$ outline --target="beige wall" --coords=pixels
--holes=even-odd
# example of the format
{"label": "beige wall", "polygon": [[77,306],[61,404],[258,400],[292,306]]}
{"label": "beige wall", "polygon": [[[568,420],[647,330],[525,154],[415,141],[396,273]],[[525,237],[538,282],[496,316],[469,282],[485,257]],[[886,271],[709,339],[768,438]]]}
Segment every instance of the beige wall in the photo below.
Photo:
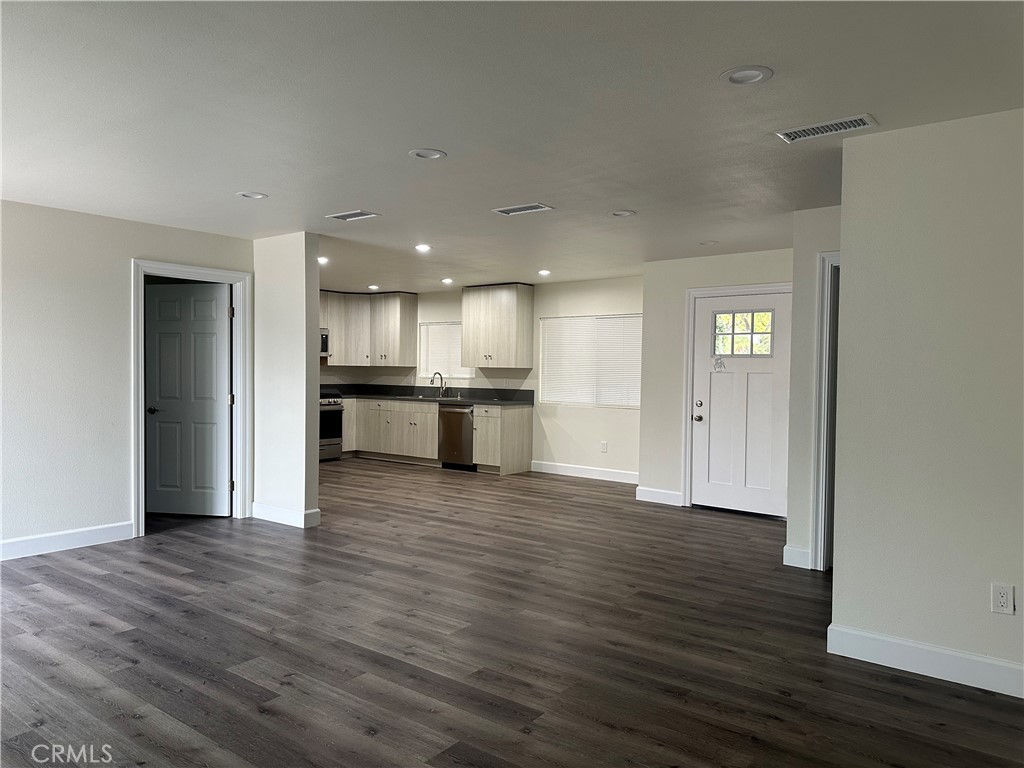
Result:
{"label": "beige wall", "polygon": [[[635,409],[579,407],[538,404],[535,410],[534,441],[534,461],[634,473],[638,472],[640,411]],[[538,285],[535,295],[535,341],[534,376],[540,372],[540,318],[600,314],[630,314],[644,312],[642,277]],[[600,453],[600,441],[608,441],[608,453]],[[618,479],[636,483],[635,473]],[[535,379],[530,386],[540,393]]]}
{"label": "beige wall", "polygon": [[[545,405],[539,403],[539,349],[541,317],[598,314],[638,313],[643,311],[642,277],[541,284],[536,286],[534,303],[535,341],[534,367],[531,371],[498,369],[486,371],[476,368],[477,378],[452,382],[457,386],[533,389],[537,398],[534,427],[534,461],[594,468],[611,472],[608,476],[634,483],[638,465],[639,439],[639,410]],[[322,368],[321,380],[324,384],[345,382],[426,385],[429,379],[417,379],[415,370]],[[418,322],[461,321],[461,290],[453,290],[419,294]],[[608,441],[608,453],[600,453],[600,441]]]}
{"label": "beige wall", "polygon": [[792,347],[791,358],[789,431],[787,547],[807,552],[810,545],[812,504],[814,489],[815,420],[819,335],[818,331],[820,263],[819,253],[840,250],[841,208],[836,206],[795,212],[793,242]]}
{"label": "beige wall", "polygon": [[1024,488],[1022,484],[1024,417],[1024,346],[1021,341],[1024,289],[1022,111],[1013,111],[849,139],[844,144],[841,317],[839,343],[833,625],[1021,663],[1024,638],[1021,609],[1013,616],[990,613],[990,581],[1024,585]]}
{"label": "beige wall", "polygon": [[792,276],[793,251],[789,249],[646,263],[643,285],[644,319],[643,339],[642,402],[640,422],[639,486],[661,493],[667,501],[674,496],[681,503],[683,475],[684,380],[687,289],[695,288],[780,282],[789,282]]}
{"label": "beige wall", "polygon": [[4,415],[2,434],[3,540],[131,521],[131,287],[133,258],[252,272],[252,245],[249,241],[5,201],[2,205],[2,366]]}
{"label": "beige wall", "polygon": [[318,236],[301,232],[256,240],[252,245],[255,274],[254,319],[254,516],[301,527],[318,524],[318,481],[319,303]]}

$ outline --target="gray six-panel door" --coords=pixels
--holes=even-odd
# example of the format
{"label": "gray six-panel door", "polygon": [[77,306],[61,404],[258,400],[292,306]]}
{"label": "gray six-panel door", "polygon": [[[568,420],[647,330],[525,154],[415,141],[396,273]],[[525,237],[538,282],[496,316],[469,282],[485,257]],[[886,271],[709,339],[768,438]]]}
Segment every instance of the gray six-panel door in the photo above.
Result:
{"label": "gray six-panel door", "polygon": [[172,284],[146,286],[146,340],[145,369],[146,415],[146,512],[219,516],[231,515],[231,468],[230,343],[229,286],[222,284]]}

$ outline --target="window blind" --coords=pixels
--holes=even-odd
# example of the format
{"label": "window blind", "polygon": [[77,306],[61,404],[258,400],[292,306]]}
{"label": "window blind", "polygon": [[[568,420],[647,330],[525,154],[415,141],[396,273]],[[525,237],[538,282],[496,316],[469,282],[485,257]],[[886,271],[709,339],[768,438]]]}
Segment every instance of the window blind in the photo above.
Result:
{"label": "window blind", "polygon": [[625,408],[640,408],[642,314],[545,318],[541,319],[541,346],[540,399],[542,403]]}
{"label": "window blind", "polygon": [[473,377],[473,369],[461,367],[461,322],[456,322],[420,323],[419,366],[419,376],[428,378],[435,372],[440,372],[446,379],[468,379]]}

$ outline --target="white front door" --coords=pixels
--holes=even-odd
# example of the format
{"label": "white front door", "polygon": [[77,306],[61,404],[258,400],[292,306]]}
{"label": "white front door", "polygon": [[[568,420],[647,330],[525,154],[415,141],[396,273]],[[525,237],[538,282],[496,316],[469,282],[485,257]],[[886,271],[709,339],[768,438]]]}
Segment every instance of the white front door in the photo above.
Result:
{"label": "white front door", "polygon": [[163,284],[145,286],[146,512],[222,516],[231,515],[231,454],[229,285],[221,284]]}
{"label": "white front door", "polygon": [[691,502],[695,504],[779,516],[786,516],[787,488],[791,297],[789,293],[696,299],[693,375],[693,401],[687,405],[692,420]]}

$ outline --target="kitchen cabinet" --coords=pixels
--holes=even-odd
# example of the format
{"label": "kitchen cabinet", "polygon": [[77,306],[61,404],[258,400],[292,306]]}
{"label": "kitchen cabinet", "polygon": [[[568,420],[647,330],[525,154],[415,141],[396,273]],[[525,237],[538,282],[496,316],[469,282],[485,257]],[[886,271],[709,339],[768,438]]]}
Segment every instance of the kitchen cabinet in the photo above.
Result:
{"label": "kitchen cabinet", "polygon": [[322,291],[321,296],[321,327],[327,327],[329,334],[327,365],[333,366],[395,366],[412,367],[416,366],[417,346],[418,298],[415,294],[403,293],[371,294],[345,293]]}
{"label": "kitchen cabinet", "polygon": [[420,458],[437,459],[438,453],[438,417],[436,408],[432,413],[428,411],[406,412],[392,412],[391,417],[392,440],[391,445],[391,454]]}
{"label": "kitchen cabinet", "polygon": [[330,293],[322,290],[319,294],[319,328],[328,328],[329,297]]}
{"label": "kitchen cabinet", "polygon": [[351,452],[359,449],[360,445],[359,436],[359,426],[358,401],[352,398],[345,398],[342,403],[344,408],[342,422],[342,428],[343,432],[342,441],[342,452]]}
{"label": "kitchen cabinet", "polygon": [[[413,459],[438,460],[438,404],[428,401],[359,398],[345,401],[345,417],[352,413],[355,426],[344,425],[343,450]],[[481,471],[506,475],[530,470],[532,461],[533,423],[533,408],[528,405],[474,405],[473,410],[473,461]]]}
{"label": "kitchen cabinet", "polygon": [[437,404],[397,401],[382,399],[376,400],[360,399],[353,410],[357,415],[358,450],[368,452],[429,459],[437,459],[438,421]]}
{"label": "kitchen cabinet", "polygon": [[332,332],[331,337],[338,336],[338,351],[336,365],[353,366],[371,365],[375,356],[375,342],[372,332],[370,296],[361,294],[332,294],[332,306],[338,306],[338,317],[336,324],[341,332],[336,334]]}
{"label": "kitchen cabinet", "polygon": [[391,453],[392,442],[391,417],[391,411],[364,409],[360,415],[360,422],[358,428],[360,450],[377,453]]}
{"label": "kitchen cabinet", "polygon": [[462,366],[478,368],[533,368],[533,285],[511,284],[465,287],[462,293]]}
{"label": "kitchen cabinet", "polygon": [[528,406],[478,406],[474,406],[474,435],[473,460],[480,470],[494,472],[503,475],[529,471],[532,463],[533,409]]}
{"label": "kitchen cabinet", "polygon": [[403,293],[369,295],[371,324],[374,341],[374,354],[376,358],[372,365],[413,367],[417,364],[417,326],[418,298],[415,294]]}
{"label": "kitchen cabinet", "polygon": [[473,463],[481,465],[501,466],[501,419],[500,414],[483,417],[474,414],[473,427],[474,431],[473,440]]}

